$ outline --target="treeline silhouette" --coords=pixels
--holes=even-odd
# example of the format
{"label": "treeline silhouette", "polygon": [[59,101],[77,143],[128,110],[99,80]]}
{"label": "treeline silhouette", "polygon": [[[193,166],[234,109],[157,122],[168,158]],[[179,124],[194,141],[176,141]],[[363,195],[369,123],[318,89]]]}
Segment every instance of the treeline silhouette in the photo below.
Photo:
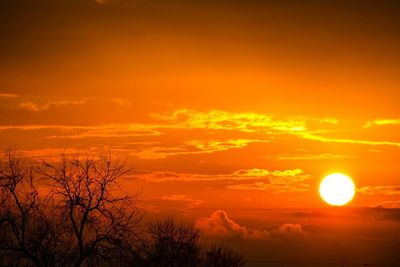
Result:
{"label": "treeline silhouette", "polygon": [[112,158],[111,153],[89,154],[70,156],[62,154],[57,162],[50,161],[32,162],[17,155],[16,151],[11,149],[6,152],[0,166],[0,266],[111,266],[178,267],[235,267],[244,265],[244,260],[238,253],[223,246],[208,247],[201,243],[199,231],[192,227],[179,224],[170,219],[145,223],[135,207],[136,197],[129,194],[123,194],[118,182],[133,168],[126,161]]}

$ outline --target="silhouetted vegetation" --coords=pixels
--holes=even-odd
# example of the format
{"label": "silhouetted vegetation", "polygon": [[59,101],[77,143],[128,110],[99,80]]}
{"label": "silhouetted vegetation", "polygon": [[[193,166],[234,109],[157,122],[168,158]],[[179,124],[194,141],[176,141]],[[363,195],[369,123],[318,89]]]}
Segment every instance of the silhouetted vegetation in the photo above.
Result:
{"label": "silhouetted vegetation", "polygon": [[145,238],[141,243],[141,247],[137,250],[142,252],[138,261],[144,266],[153,267],[157,266],[164,267],[178,267],[182,266],[193,267],[225,267],[242,266],[244,263],[243,259],[236,253],[224,247],[215,247],[209,248],[202,246],[199,240],[200,236],[199,231],[189,226],[185,226],[181,224],[176,224],[173,220],[169,219],[164,221],[151,222],[146,226]]}
{"label": "silhouetted vegetation", "polygon": [[44,161],[32,164],[18,157],[14,150],[8,150],[0,167],[0,266],[104,266],[113,265],[117,266],[170,267],[204,267],[209,266],[230,267],[241,266],[245,263],[238,254],[224,247],[216,247],[208,248],[200,243],[200,233],[192,227],[178,224],[171,220],[151,222],[143,225],[135,207],[135,198],[131,195],[122,193],[118,181],[132,169],[125,162],[112,158],[111,154],[89,155],[69,157],[63,154],[58,162]]}

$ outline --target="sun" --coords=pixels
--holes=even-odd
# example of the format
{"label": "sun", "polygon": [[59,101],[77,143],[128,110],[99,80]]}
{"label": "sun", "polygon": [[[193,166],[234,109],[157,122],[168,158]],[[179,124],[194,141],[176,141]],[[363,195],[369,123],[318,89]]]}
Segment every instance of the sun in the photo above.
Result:
{"label": "sun", "polygon": [[343,174],[339,173],[335,173],[327,176],[323,179],[320,185],[319,190],[322,199],[327,203],[331,205],[337,206],[341,206],[346,204],[351,201],[354,196],[355,192],[355,186],[351,178]]}

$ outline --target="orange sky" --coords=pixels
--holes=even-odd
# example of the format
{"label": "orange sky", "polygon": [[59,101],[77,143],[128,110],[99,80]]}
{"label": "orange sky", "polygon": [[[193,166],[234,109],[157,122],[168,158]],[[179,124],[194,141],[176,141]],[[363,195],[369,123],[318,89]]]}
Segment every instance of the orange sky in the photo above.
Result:
{"label": "orange sky", "polygon": [[[134,179],[126,186],[133,192],[141,192],[141,205],[152,216],[175,216],[193,222],[212,237],[220,239],[209,226],[227,221],[233,228],[220,231],[226,243],[244,239],[256,247],[265,247],[271,253],[242,251],[254,258],[310,260],[298,247],[312,248],[321,240],[336,240],[344,249],[331,249],[329,241],[318,259],[322,261],[340,257],[358,262],[371,249],[369,261],[395,260],[392,229],[399,230],[400,186],[399,176],[400,142],[399,86],[400,6],[396,1],[227,1],[61,0],[15,1],[7,0],[0,3],[0,137],[2,148],[16,146],[21,153],[36,158],[55,158],[63,147],[73,151],[85,149],[108,148],[129,158],[135,165]],[[355,199],[344,209],[332,210],[318,196],[318,185],[322,177],[333,172],[343,172],[353,177],[357,187]],[[346,255],[346,248],[363,243],[353,255]],[[385,252],[373,250],[380,246]],[[288,231],[296,236],[285,236]],[[373,209],[379,205],[386,209]]]}

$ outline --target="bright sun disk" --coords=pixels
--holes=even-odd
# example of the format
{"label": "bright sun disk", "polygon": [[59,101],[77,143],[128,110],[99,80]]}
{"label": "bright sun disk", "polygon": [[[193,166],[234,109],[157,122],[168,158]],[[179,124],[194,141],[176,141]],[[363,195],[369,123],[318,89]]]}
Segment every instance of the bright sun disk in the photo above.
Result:
{"label": "bright sun disk", "polygon": [[353,182],[351,178],[343,174],[338,173],[334,173],[327,176],[323,179],[320,185],[319,190],[321,196],[323,200],[327,203],[331,205],[337,206],[341,206],[346,204],[351,201],[354,196],[355,192],[355,187]]}

